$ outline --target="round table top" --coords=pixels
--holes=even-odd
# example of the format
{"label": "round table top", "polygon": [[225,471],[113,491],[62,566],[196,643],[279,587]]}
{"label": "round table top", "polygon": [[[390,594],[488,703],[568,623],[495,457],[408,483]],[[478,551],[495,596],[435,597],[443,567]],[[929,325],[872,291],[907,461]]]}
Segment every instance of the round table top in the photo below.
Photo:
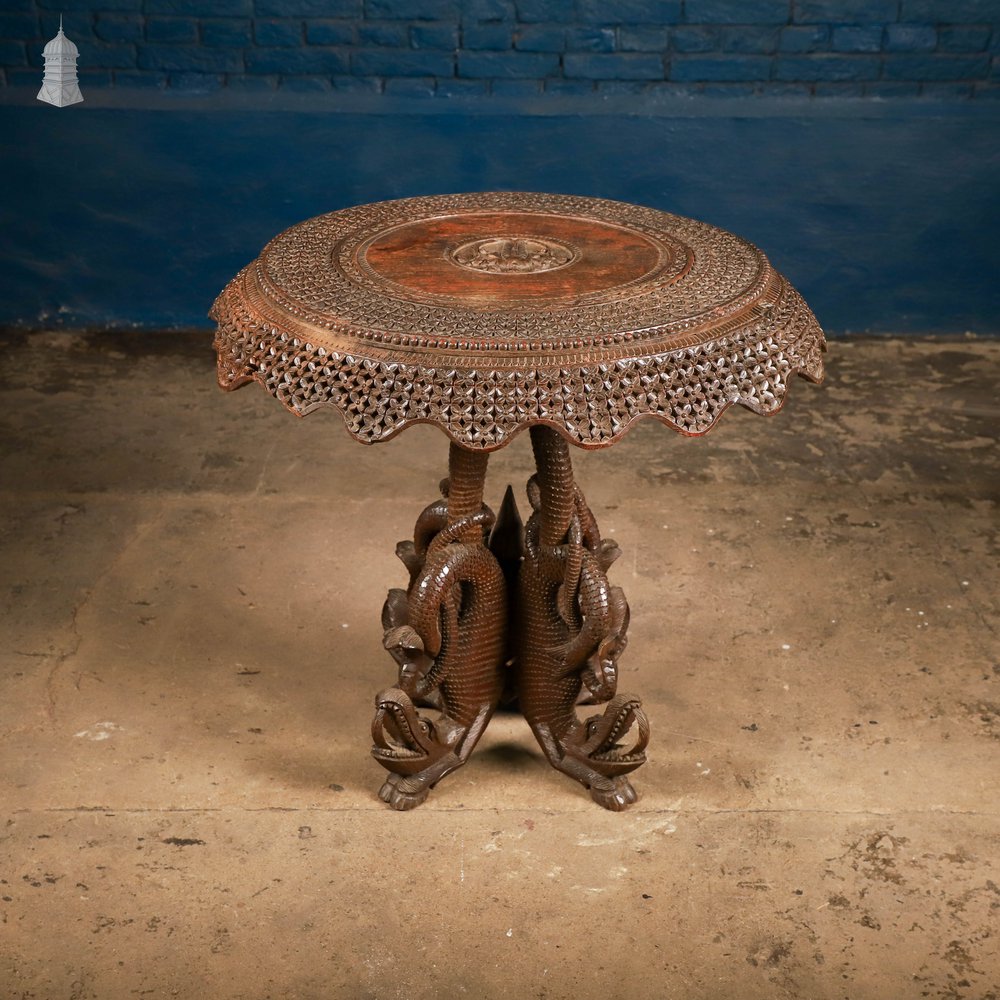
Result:
{"label": "round table top", "polygon": [[388,439],[412,423],[435,422],[460,446],[493,451],[532,423],[552,425],[578,446],[594,448],[612,444],[640,417],[653,416],[685,434],[702,434],[735,402],[764,414],[779,410],[791,375],[822,379],[823,333],[803,300],[757,248],[738,237],[703,223],[631,204],[576,196],[499,192],[414,198],[357,206],[307,220],[281,233],[227,285],[213,306],[220,385],[227,389],[258,380],[287,407],[301,416],[325,405],[339,408],[352,435],[367,443]]}

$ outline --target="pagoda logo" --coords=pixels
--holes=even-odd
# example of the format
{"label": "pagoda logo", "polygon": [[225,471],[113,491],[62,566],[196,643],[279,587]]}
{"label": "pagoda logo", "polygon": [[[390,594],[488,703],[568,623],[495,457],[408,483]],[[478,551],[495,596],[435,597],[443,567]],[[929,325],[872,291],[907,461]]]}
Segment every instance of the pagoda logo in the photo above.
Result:
{"label": "pagoda logo", "polygon": [[64,35],[61,16],[58,34],[46,44],[43,51],[44,61],[44,74],[42,86],[37,96],[38,100],[60,107],[82,102],[83,97],[79,88],[77,73],[78,47]]}

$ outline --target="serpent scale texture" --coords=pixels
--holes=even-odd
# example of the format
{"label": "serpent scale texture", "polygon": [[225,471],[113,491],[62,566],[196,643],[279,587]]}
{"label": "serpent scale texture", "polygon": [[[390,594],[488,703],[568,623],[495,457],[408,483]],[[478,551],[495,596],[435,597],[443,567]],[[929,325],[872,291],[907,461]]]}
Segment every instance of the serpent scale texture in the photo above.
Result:
{"label": "serpent scale texture", "polygon": [[[628,613],[622,592],[608,583],[606,568],[619,550],[611,540],[600,540],[593,517],[574,482],[567,442],[548,427],[535,427],[530,430],[537,466],[538,497],[532,519],[538,522],[537,532],[529,519],[525,538],[537,537],[538,545],[527,544],[518,583],[517,683],[521,709],[552,766],[585,784],[596,802],[610,809],[624,809],[637,798],[624,775],[644,763],[649,727],[638,698],[617,694],[617,658],[625,648]],[[559,610],[559,588],[569,580],[573,545],[584,547],[582,530],[572,540],[569,528],[574,517],[591,525],[583,555],[584,573],[574,573],[572,603],[576,612],[568,623]],[[581,721],[576,708],[589,674],[595,681],[589,703],[610,702],[604,712]],[[638,732],[633,749],[624,751],[620,744],[634,724]],[[573,646],[579,646],[579,656],[568,659]]]}

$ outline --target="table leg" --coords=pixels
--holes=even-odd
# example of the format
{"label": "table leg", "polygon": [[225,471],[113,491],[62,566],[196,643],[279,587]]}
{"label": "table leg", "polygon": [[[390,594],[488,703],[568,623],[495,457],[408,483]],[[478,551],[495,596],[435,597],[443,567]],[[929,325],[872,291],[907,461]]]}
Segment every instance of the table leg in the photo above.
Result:
{"label": "table leg", "polygon": [[[418,806],[440,779],[466,762],[495,710],[503,689],[507,618],[507,590],[502,568],[486,544],[496,516],[482,501],[488,455],[450,445],[449,478],[441,483],[443,498],[427,506],[417,520],[413,541],[400,542],[396,552],[411,574],[408,588],[390,590],[383,609],[384,645],[400,666],[397,685],[378,694],[372,729],[374,758],[391,773],[378,794],[393,808],[401,810]],[[442,713],[435,720],[418,711],[422,706]]]}
{"label": "table leg", "polygon": [[[617,661],[626,644],[629,609],[622,589],[608,584],[607,569],[621,552],[613,540],[601,539],[595,519],[573,477],[567,442],[551,428],[536,425],[530,432],[538,472],[528,482],[528,493],[533,512],[525,528],[525,551],[518,584],[517,668],[520,705],[550,764],[585,785],[598,805],[621,811],[637,799],[626,774],[643,764],[650,729],[638,698],[617,693]],[[580,721],[575,705],[608,703],[604,712]],[[633,726],[638,731],[630,751],[622,746]]]}

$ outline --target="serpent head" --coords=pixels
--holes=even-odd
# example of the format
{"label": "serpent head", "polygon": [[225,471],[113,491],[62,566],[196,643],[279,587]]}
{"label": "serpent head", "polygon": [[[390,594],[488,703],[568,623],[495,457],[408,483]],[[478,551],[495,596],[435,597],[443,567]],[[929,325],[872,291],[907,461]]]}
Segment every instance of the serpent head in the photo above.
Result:
{"label": "serpent head", "polygon": [[420,694],[421,682],[426,676],[433,663],[433,659],[424,651],[422,641],[414,629],[407,625],[403,625],[387,629],[382,644],[399,665],[399,687],[409,695]]}
{"label": "serpent head", "polygon": [[404,775],[416,774],[453,749],[461,738],[463,729],[445,716],[434,722],[418,714],[409,695],[397,688],[389,688],[376,697],[376,713],[372,723],[373,757],[388,770]]}
{"label": "serpent head", "polygon": [[618,674],[618,658],[627,643],[627,638],[614,636],[603,640],[597,650],[587,661],[581,675],[585,686],[593,703],[607,702],[616,694]]}
{"label": "serpent head", "polygon": [[627,631],[631,615],[621,587],[612,587],[610,593],[610,620],[607,633],[594,652],[587,660],[581,675],[585,686],[590,694],[592,701],[598,703],[608,701],[616,694],[618,674],[618,661],[628,644]]}
{"label": "serpent head", "polygon": [[[593,770],[608,777],[626,774],[645,763],[645,750],[649,736],[649,725],[638,698],[625,695],[616,695],[609,703],[603,715],[595,715],[580,723],[567,734],[564,743],[565,752],[586,762]],[[636,742],[630,750],[626,750],[622,742],[634,725],[637,730]]]}

